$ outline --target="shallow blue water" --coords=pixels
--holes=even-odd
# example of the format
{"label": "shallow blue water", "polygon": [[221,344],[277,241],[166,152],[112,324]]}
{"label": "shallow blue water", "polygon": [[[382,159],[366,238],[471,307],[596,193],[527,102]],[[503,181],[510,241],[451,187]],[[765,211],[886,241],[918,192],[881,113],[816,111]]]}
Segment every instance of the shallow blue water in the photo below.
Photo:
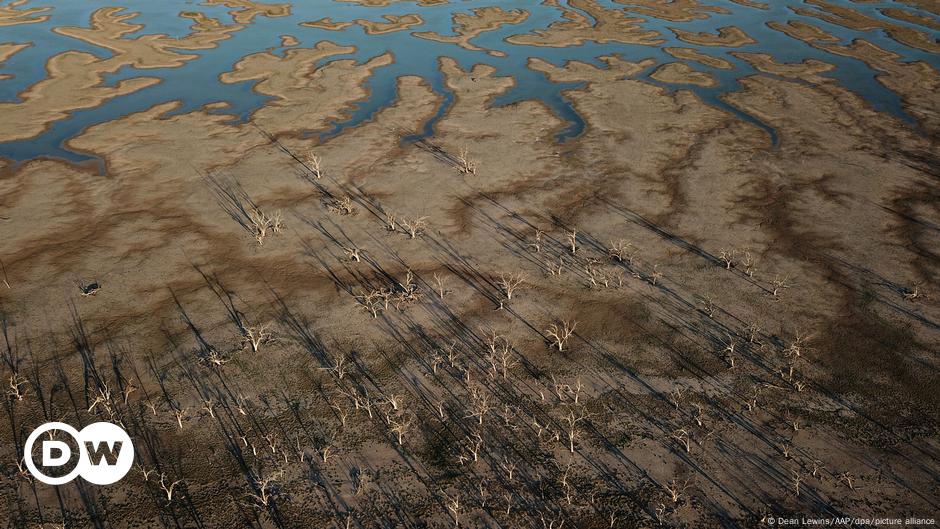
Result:
{"label": "shallow blue water", "polygon": [[[390,51],[396,63],[378,69],[368,82],[370,94],[343,122],[333,123],[329,130],[309,131],[309,135],[331,136],[371,118],[377,111],[395,102],[397,77],[404,75],[420,75],[445,96],[438,119],[452,101],[438,69],[439,56],[453,57],[464,69],[481,62],[495,66],[499,75],[514,76],[517,87],[495,100],[497,106],[530,99],[541,100],[569,124],[558,136],[559,142],[579,135],[585,125],[563,94],[578,85],[551,83],[543,74],[527,69],[528,58],[537,57],[558,65],[573,59],[598,64],[597,56],[617,54],[631,62],[651,57],[661,63],[677,60],[660,49],[667,46],[692,47],[734,63],[734,70],[713,69],[698,63],[689,63],[694,69],[708,72],[719,81],[715,88],[656,83],[670,90],[691,89],[704,100],[762,128],[775,140],[772,128],[722,101],[721,95],[739,89],[738,79],[756,73],[750,65],[726,53],[730,51],[769,53],[782,63],[814,58],[837,65],[835,70],[825,74],[864,97],[872,107],[911,122],[898,97],[875,80],[876,73],[861,61],[824,52],[767,27],[767,22],[803,19],[842,39],[843,45],[861,37],[908,60],[924,60],[940,70],[940,56],[905,46],[887,37],[883,31],[858,32],[811,17],[800,17],[791,8],[815,8],[798,0],[771,1],[768,11],[747,7],[725,0],[704,0],[707,4],[726,8],[730,14],[707,13],[708,18],[686,22],[673,22],[645,16],[644,28],[656,30],[665,42],[659,46],[587,43],[565,49],[514,45],[503,41],[508,36],[546,28],[551,22],[561,19],[562,9],[543,5],[541,0],[502,2],[468,0],[428,8],[404,1],[381,9],[327,0],[307,0],[294,4],[290,17],[272,18],[261,16],[213,49],[191,51],[200,57],[177,68],[142,70],[127,68],[106,77],[107,84],[142,75],[161,77],[162,83],[109,101],[96,108],[76,111],[35,138],[0,144],[0,155],[20,161],[42,156],[54,156],[76,161],[89,160],[89,155],[68,150],[63,143],[87,127],[176,99],[184,103],[178,112],[187,112],[212,102],[225,101],[240,120],[245,120],[268,99],[252,91],[252,83],[221,84],[217,79],[245,55],[268,49],[282,52],[280,35],[293,35],[304,48],[323,40],[357,47],[356,53],[328,60],[351,58],[362,61]],[[227,7],[207,6],[184,0],[124,0],[117,4],[85,0],[35,0],[25,7],[52,7],[48,22],[0,27],[0,42],[33,42],[34,46],[17,54],[0,67],[0,73],[14,74],[15,78],[0,82],[0,101],[19,101],[19,93],[46,76],[45,63],[49,57],[67,50],[82,50],[107,58],[111,52],[50,31],[56,26],[88,26],[92,12],[102,7],[120,5],[141,15],[131,21],[146,26],[136,34],[165,33],[175,37],[188,34],[192,20],[177,16],[181,11],[200,11],[227,24],[234,23]],[[490,5],[529,11],[528,20],[480,35],[473,42],[483,48],[504,51],[506,58],[414,37],[411,31],[432,31],[451,35],[452,14]],[[339,32],[299,26],[303,22],[329,16],[335,21],[380,20],[383,14],[419,13],[426,23],[409,30],[370,37],[357,24]],[[700,47],[677,40],[669,28],[713,32],[730,24],[741,28],[759,43],[738,48]],[[832,1],[881,19],[879,8],[894,7],[929,16],[926,12],[893,1],[861,4],[840,0]],[[938,32],[888,18],[894,24],[909,25],[938,39]],[[620,9],[630,6],[599,0],[605,8]],[[419,134],[432,134],[436,117]],[[651,82],[653,67],[640,76]]]}

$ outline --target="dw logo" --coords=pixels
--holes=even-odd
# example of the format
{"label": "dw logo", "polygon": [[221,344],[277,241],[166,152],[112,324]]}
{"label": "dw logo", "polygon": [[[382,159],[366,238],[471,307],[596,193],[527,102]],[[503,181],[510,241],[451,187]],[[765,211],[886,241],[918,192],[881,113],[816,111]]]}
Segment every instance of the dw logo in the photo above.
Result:
{"label": "dw logo", "polygon": [[[78,475],[92,484],[105,485],[118,481],[128,473],[133,463],[134,449],[129,435],[119,426],[106,422],[99,422],[91,424],[79,431],[67,424],[58,422],[50,422],[42,425],[33,431],[26,440],[24,451],[24,461],[31,474],[41,482],[51,485],[61,485],[71,481]],[[39,437],[48,432],[53,433],[46,439],[41,440],[41,467],[52,470],[51,475],[44,473],[38,468],[33,459],[33,449]],[[62,431],[72,438],[72,444],[55,438]],[[74,468],[62,474],[61,473],[74,463]]]}

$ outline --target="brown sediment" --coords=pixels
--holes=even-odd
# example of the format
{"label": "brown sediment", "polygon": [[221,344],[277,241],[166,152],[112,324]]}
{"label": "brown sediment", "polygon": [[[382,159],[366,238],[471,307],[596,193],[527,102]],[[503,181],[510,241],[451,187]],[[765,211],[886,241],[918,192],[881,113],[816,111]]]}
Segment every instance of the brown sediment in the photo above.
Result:
{"label": "brown sediment", "polygon": [[290,35],[281,35],[281,47],[290,47],[298,45],[299,41],[294,37]]}
{"label": "brown sediment", "polygon": [[704,46],[739,47],[744,45],[757,43],[742,30],[734,26],[727,26],[718,29],[717,35],[706,32],[692,32],[675,28],[669,28],[679,40],[693,44]]}
{"label": "brown sediment", "polygon": [[708,19],[711,13],[726,14],[731,13],[727,9],[720,7],[703,4],[697,0],[674,0],[667,3],[656,0],[614,0],[618,3],[630,6],[626,8],[627,11],[675,22],[684,22],[701,19]]}
{"label": "brown sediment", "polygon": [[679,59],[695,61],[708,66],[720,69],[733,69],[732,63],[724,59],[712,56],[692,48],[670,47],[666,47],[662,50]]}
{"label": "brown sediment", "polygon": [[250,24],[257,16],[261,16],[273,18],[289,16],[291,12],[291,7],[290,3],[271,4],[259,2],[252,0],[203,0],[203,4],[211,6],[220,5],[233,9],[229,12],[233,17],[234,21],[239,24]]}
{"label": "brown sediment", "polygon": [[[408,1],[406,0],[337,0],[344,2],[355,3],[367,7],[385,7],[397,2]],[[417,0],[417,4],[420,6],[433,6],[447,4],[449,0]]]}
{"label": "brown sediment", "polygon": [[917,117],[926,128],[934,133],[940,132],[940,117],[935,110],[940,107],[940,73],[929,64],[923,61],[907,62],[898,54],[881,48],[874,44],[862,39],[856,39],[849,45],[844,46],[832,44],[815,44],[820,48],[835,54],[861,59],[872,68],[882,73],[876,76],[877,80],[889,89],[895,92],[904,100],[907,111]]}
{"label": "brown sediment", "polygon": [[19,44],[17,43],[0,43],[0,65],[17,53],[32,46],[32,43]]}
{"label": "brown sediment", "polygon": [[41,14],[48,12],[52,8],[46,7],[16,9],[29,1],[27,0],[15,0],[5,5],[0,7],[0,27],[43,22],[49,19],[49,15]]}
{"label": "brown sediment", "polygon": [[940,129],[940,119],[935,110],[940,104],[940,73],[924,61],[910,62],[903,61],[900,55],[883,49],[865,40],[857,39],[850,45],[845,46],[830,43],[836,38],[827,38],[827,34],[817,27],[809,24],[802,24],[798,31],[791,31],[792,25],[787,27],[770,24],[772,28],[786,33],[791,37],[799,39],[816,48],[839,55],[851,57],[864,61],[867,65],[881,73],[875,77],[880,83],[900,96],[905,103],[906,110],[918,119],[925,129],[934,133]]}
{"label": "brown sediment", "polygon": [[73,110],[95,107],[112,98],[134,92],[159,83],[160,79],[152,77],[139,77],[123,80],[112,86],[103,86],[103,74],[113,72],[121,67],[119,61],[107,60],[104,65],[99,57],[83,52],[69,51],[54,56],[48,60],[46,67],[48,78],[38,82],[19,94],[19,102],[0,102],[0,112],[3,116],[4,125],[0,130],[0,141],[10,141],[33,137],[42,133],[50,123],[66,118]]}
{"label": "brown sediment", "polygon": [[178,14],[182,18],[187,18],[193,20],[193,23],[190,27],[191,30],[198,32],[206,32],[219,30],[225,27],[218,19],[208,17],[203,13],[199,12],[185,11]]}
{"label": "brown sediment", "polygon": [[662,82],[673,84],[689,84],[706,87],[716,86],[717,82],[712,76],[707,73],[693,70],[691,67],[684,63],[678,62],[671,62],[662,65],[651,74],[652,78]]}
{"label": "brown sediment", "polygon": [[752,0],[730,0],[734,3],[748,7],[751,7],[765,10],[769,8],[769,4]]}
{"label": "brown sediment", "polygon": [[130,12],[122,13],[123,8],[111,7],[96,10],[91,17],[91,27],[59,27],[52,29],[56,33],[78,39],[88,43],[111,50],[116,56],[101,62],[105,64],[114,61],[140,69],[178,67],[198,56],[172,50],[202,50],[216,47],[219,41],[230,38],[230,34],[243,28],[243,25],[224,25],[199,13],[183,13],[185,17],[194,19],[191,33],[181,38],[173,38],[160,34],[138,36],[134,38],[124,38],[124,36],[144,29],[144,24],[135,24],[126,22],[137,17],[138,13]]}
{"label": "brown sediment", "polygon": [[[591,170],[592,185],[585,184],[583,193],[569,188],[558,195],[574,212],[583,211],[583,215],[591,215],[583,203],[594,204],[585,194],[591,189],[604,189],[605,193],[642,215],[664,221],[672,214],[678,214],[693,198],[678,176],[687,164],[697,164],[699,136],[721,128],[728,120],[728,116],[701,103],[691,92],[680,90],[671,95],[661,88],[632,78],[656,63],[650,59],[635,64],[616,58],[607,58],[607,69],[573,61],[561,67],[529,60],[534,68],[545,73],[553,82],[587,82],[586,88],[565,93],[580,113],[592,125],[578,141],[579,147],[574,163]],[[614,151],[631,154],[625,157],[611,156]]]}
{"label": "brown sediment", "polygon": [[936,15],[940,15],[940,6],[933,0],[899,0],[905,4],[923,10],[930,12]]}
{"label": "brown sediment", "polygon": [[436,32],[417,32],[412,34],[417,37],[442,42],[455,44],[466,49],[478,51],[488,51],[491,55],[506,56],[503,52],[496,50],[484,50],[469,41],[485,32],[496,30],[505,25],[518,24],[527,19],[529,15],[527,11],[519,9],[506,11],[499,7],[494,7],[475,8],[471,14],[463,13],[457,13],[453,15],[453,30],[457,35],[442,35]]}
{"label": "brown sediment", "polygon": [[786,34],[790,37],[810,43],[815,42],[836,42],[841,39],[812,24],[797,20],[791,20],[784,24],[773,21],[767,23],[768,27]]}
{"label": "brown sediment", "polygon": [[817,18],[828,22],[858,31],[867,31],[882,29],[894,40],[905,45],[933,53],[940,53],[940,42],[927,33],[904,25],[895,24],[884,20],[874,18],[852,9],[832,4],[822,0],[806,0],[807,3],[818,8],[823,11],[800,8],[793,9],[795,13],[804,16]]}
{"label": "brown sediment", "polygon": [[[563,124],[544,104],[528,101],[494,108],[493,101],[516,83],[485,64],[466,69],[441,58],[441,73],[454,101],[424,144],[400,141],[436,115],[443,97],[418,77],[401,77],[394,103],[363,123],[323,139],[302,133],[329,122],[367,95],[363,82],[392,58],[382,55],[365,64],[332,59],[353,49],[323,42],[313,49],[247,55],[222,82],[257,81],[256,91],[272,97],[251,119],[280,143],[214,105],[177,115],[180,103],[169,103],[90,127],[67,144],[105,159],[106,176],[56,160],[31,160],[14,169],[0,159],[0,255],[13,288],[0,284],[4,380],[15,368],[29,377],[29,396],[9,403],[19,419],[0,427],[6,439],[52,415],[77,424],[109,418],[102,406],[87,412],[99,383],[119,397],[107,405],[147,443],[139,464],[156,464],[184,482],[182,500],[154,501],[155,480],[125,479],[112,490],[131,501],[99,500],[66,487],[53,491],[22,480],[7,489],[36,502],[0,503],[0,519],[45,519],[41,505],[64,504],[86,526],[88,509],[102,525],[153,526],[172,512],[210,527],[236,527],[256,516],[232,505],[253,490],[244,469],[278,470],[276,522],[286,527],[336,526],[336,505],[387,526],[399,523],[404,509],[436,527],[455,523],[435,493],[467,492],[464,516],[508,527],[531,525],[525,510],[478,509],[476,484],[505,482],[489,453],[480,465],[455,462],[465,431],[478,431],[495,450],[521,454],[528,473],[559,481],[560,444],[526,429],[583,406],[593,414],[571,460],[578,493],[597,495],[612,512],[636,513],[636,525],[654,526],[643,487],[638,502],[622,501],[624,484],[692,480],[668,522],[678,526],[759,525],[753,515],[770,502],[810,509],[821,499],[838,497],[840,510],[863,513],[876,500],[905,512],[929,512],[933,501],[917,492],[935,486],[938,414],[936,358],[940,305],[904,299],[899,286],[925,281],[924,290],[937,290],[940,213],[935,142],[836,83],[811,84],[755,73],[724,100],[776,130],[780,141],[772,147],[763,130],[682,90],[668,90],[636,78],[657,64],[605,55],[602,66],[573,61],[561,66],[530,58],[529,65],[555,82],[583,82],[564,94],[587,124],[583,134],[559,146],[552,137]],[[259,246],[224,207],[226,184],[268,212],[282,210],[286,226]],[[790,469],[776,443],[833,472],[850,474],[856,486],[811,476],[812,498],[790,494],[766,472]],[[928,70],[858,41],[832,51],[867,58],[924,93],[935,89]],[[361,387],[375,407],[396,417],[382,396],[400,396],[416,433],[398,447],[380,416],[372,420],[343,395]],[[484,362],[478,329],[497,330],[523,361],[504,379]],[[398,290],[412,276],[421,299],[372,317],[356,298],[372,289]],[[620,238],[637,247],[636,273],[605,286],[589,284],[588,271],[625,272],[606,247]],[[608,528],[615,519],[586,501],[562,506],[575,525]],[[468,372],[495,407],[482,429],[466,411]],[[384,228],[385,214],[428,215],[429,229],[416,239]],[[547,346],[543,328],[560,319],[579,322],[565,353]],[[325,434],[342,453],[314,467],[317,482],[338,484],[326,495],[311,484],[311,457]],[[731,247],[759,258],[754,278],[717,261],[718,253]],[[276,336],[255,354],[242,343],[243,325],[269,322]],[[491,283],[506,270],[524,272],[527,282],[508,303]],[[802,76],[820,64],[780,64],[758,54],[739,54],[757,66]],[[522,489],[509,490],[537,507],[561,507],[565,499]],[[319,180],[281,148],[304,158],[311,151],[323,158],[324,176]],[[465,147],[477,164],[476,174],[461,174],[447,158]],[[330,212],[324,198],[349,196],[358,211],[348,216]],[[692,432],[691,455],[663,436],[678,427]],[[371,469],[363,495],[350,486],[351,466]],[[791,275],[792,286],[774,298],[767,290],[774,276]],[[80,296],[76,282],[97,279],[104,288],[95,296]],[[200,359],[211,349],[233,359],[218,369]],[[741,353],[733,370],[721,353],[730,339]],[[343,356],[354,366],[342,379],[327,369]],[[550,389],[583,384],[579,403]],[[446,347],[456,347],[457,361],[430,368]],[[0,443],[0,459],[19,459],[17,443]],[[808,336],[799,359],[785,352],[798,336]],[[430,286],[436,273],[448,282],[445,300]],[[747,343],[745,324],[760,325],[759,344]],[[579,249],[570,253],[563,238],[576,227]],[[564,259],[563,275],[549,275],[544,264]],[[344,257],[344,246],[363,250],[362,263]],[[536,227],[545,232],[539,252],[531,247]],[[753,411],[741,404],[744,394],[761,398]],[[666,401],[680,387],[686,395],[678,406]],[[700,308],[705,296],[718,308],[709,316]],[[685,475],[691,460],[706,478]],[[655,269],[665,274],[655,286],[646,278]],[[171,410],[188,410],[179,428]],[[203,410],[210,398],[218,403],[214,416]],[[449,416],[435,420],[438,401]],[[131,379],[136,391],[119,395]]]}
{"label": "brown sediment", "polygon": [[357,19],[355,22],[364,28],[365,33],[371,35],[376,35],[390,33],[404,30],[424,24],[424,20],[418,14],[407,14],[403,15],[382,15],[387,22],[381,22],[362,19]]}
{"label": "brown sediment", "polygon": [[544,73],[555,83],[586,81],[598,82],[602,80],[613,81],[618,79],[635,77],[645,70],[656,64],[656,60],[650,58],[635,62],[628,61],[616,56],[602,56],[597,58],[605,63],[606,68],[600,69],[593,65],[579,61],[569,61],[561,68],[539,58],[530,58],[527,65],[530,69]]}
{"label": "brown sediment", "polygon": [[[317,62],[328,57],[355,52],[355,48],[322,41],[313,48],[295,48],[287,50],[282,57],[266,51],[250,55],[237,62],[232,70],[221,75],[219,80],[228,84],[250,80],[256,81],[254,88],[258,93],[274,96],[275,100],[254,112],[251,121],[273,134],[302,130],[315,130],[325,127],[329,122],[342,116],[342,111],[349,105],[367,95],[362,85],[375,68],[390,64],[394,61],[390,52],[374,58],[361,65],[356,65],[356,60],[336,60],[321,68],[314,68]],[[304,97],[311,92],[320,94],[319,98]],[[323,99],[332,102],[328,108],[322,104]]]}
{"label": "brown sediment", "polygon": [[338,22],[334,22],[331,17],[326,17],[313,21],[303,22],[299,24],[302,26],[333,31],[340,31],[354,24],[353,22],[344,21]]}
{"label": "brown sediment", "polygon": [[[553,47],[564,47],[583,44],[588,41],[601,43],[614,42],[629,44],[656,45],[664,42],[657,31],[644,29],[641,24],[645,20],[641,18],[628,17],[622,9],[606,9],[594,0],[572,0],[567,4],[574,9],[563,9],[564,21],[553,22],[545,30],[536,30],[531,33],[514,35],[506,38],[507,42],[514,44]],[[590,18],[576,10],[581,10],[589,14]]]}
{"label": "brown sediment", "polygon": [[178,67],[198,56],[191,54],[184,54],[173,50],[206,49],[213,47],[243,26],[225,26],[213,23],[202,14],[184,13],[184,17],[194,19],[193,32],[182,38],[170,38],[163,35],[145,35],[126,40],[122,36],[141,30],[144,25],[127,23],[136,13],[120,14],[121,8],[102,8],[92,14],[92,28],[60,27],[52,31],[110,49],[115,53],[105,60],[85,52],[70,51],[51,57],[46,64],[47,77],[20,93],[20,102],[0,103],[0,110],[9,126],[0,129],[0,142],[33,137],[43,132],[50,123],[65,118],[74,110],[95,107],[109,99],[137,91],[160,82],[158,78],[140,77],[126,79],[113,86],[102,86],[104,75],[130,65],[139,69]]}
{"label": "brown sediment", "polygon": [[[31,43],[24,44],[8,43],[0,43],[0,67],[2,67],[4,62],[17,53],[31,46]],[[14,77],[12,74],[0,74],[0,80],[10,79]]]}
{"label": "brown sediment", "polygon": [[760,53],[731,52],[732,55],[746,61],[759,71],[781,76],[782,77],[801,79],[813,83],[833,82],[833,79],[820,76],[818,74],[835,70],[835,65],[813,59],[806,59],[798,63],[779,63],[771,55]]}
{"label": "brown sediment", "polygon": [[928,16],[917,14],[907,10],[894,8],[882,8],[878,10],[884,15],[892,18],[910,23],[919,25],[936,30],[940,30],[940,21]]}

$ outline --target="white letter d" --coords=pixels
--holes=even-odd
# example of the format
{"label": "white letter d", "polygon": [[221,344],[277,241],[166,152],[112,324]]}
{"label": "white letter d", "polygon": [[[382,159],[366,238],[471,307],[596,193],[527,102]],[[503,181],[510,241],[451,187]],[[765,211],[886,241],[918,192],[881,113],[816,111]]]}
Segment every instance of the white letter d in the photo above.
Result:
{"label": "white letter d", "polygon": [[[71,457],[71,451],[69,447],[65,442],[53,440],[45,440],[43,443],[43,452],[42,456],[43,460],[43,466],[50,467],[65,465]],[[56,456],[52,455],[54,449],[58,452]]]}

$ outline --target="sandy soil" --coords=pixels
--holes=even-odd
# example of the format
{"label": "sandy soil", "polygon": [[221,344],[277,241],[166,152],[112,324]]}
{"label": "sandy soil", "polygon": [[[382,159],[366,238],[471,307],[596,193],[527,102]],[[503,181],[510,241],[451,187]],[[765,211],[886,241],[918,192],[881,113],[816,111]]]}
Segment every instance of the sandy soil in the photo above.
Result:
{"label": "sandy soil", "polygon": [[887,23],[882,20],[878,20],[846,7],[830,4],[822,0],[807,0],[807,3],[824,11],[819,11],[808,9],[798,9],[794,11],[805,16],[812,16],[831,23],[858,30],[867,31],[878,29],[882,29],[894,39],[908,46],[934,53],[940,52],[940,41],[924,32],[905,25]]}
{"label": "sandy soil", "polygon": [[695,49],[689,48],[665,47],[664,51],[679,59],[695,61],[708,66],[721,69],[732,69],[733,65],[729,61],[703,53]]}
{"label": "sandy soil", "polygon": [[712,76],[704,72],[700,72],[693,69],[688,65],[684,63],[673,62],[664,64],[655,70],[651,76],[652,78],[665,83],[682,84],[692,84],[700,86],[714,86],[718,83]]}
{"label": "sandy soil", "polygon": [[372,35],[382,34],[405,30],[420,25],[424,23],[423,19],[417,14],[408,14],[400,16],[392,15],[382,15],[387,21],[386,23],[360,19],[355,22],[364,28],[366,33]]}
{"label": "sandy soil", "polygon": [[[442,35],[436,32],[415,32],[414,36],[431,40],[456,44],[463,48],[471,50],[484,50],[469,41],[485,32],[496,30],[505,25],[518,24],[528,19],[529,13],[522,9],[510,10],[504,10],[499,7],[486,7],[473,10],[472,14],[458,13],[453,16],[453,31],[457,35]],[[491,54],[497,56],[506,56],[503,52],[496,50],[487,50]]]}
{"label": "sandy soil", "polygon": [[135,17],[136,13],[122,13],[123,8],[101,8],[94,13],[90,28],[55,27],[55,32],[106,48],[113,52],[112,57],[102,58],[87,52],[67,51],[53,57],[46,63],[47,77],[20,94],[21,102],[0,102],[0,112],[4,117],[5,125],[0,131],[0,141],[10,141],[30,138],[39,135],[52,123],[78,109],[93,108],[111,98],[137,91],[160,82],[158,78],[142,76],[120,81],[111,85],[104,83],[104,75],[114,73],[127,66],[143,69],[176,67],[198,56],[179,51],[208,49],[243,27],[235,25],[226,26],[197,13],[181,15],[193,19],[192,33],[182,38],[171,38],[164,35],[145,35],[130,39],[125,36],[143,29],[143,25],[127,22]]}
{"label": "sandy soil", "polygon": [[685,42],[702,46],[738,47],[756,42],[741,29],[733,26],[719,28],[717,35],[705,32],[691,32],[675,28],[671,29],[677,38]]}
{"label": "sandy soil", "polygon": [[[254,89],[273,100],[237,124],[221,104],[172,116],[174,101],[83,130],[68,146],[104,159],[107,172],[45,158],[14,166],[0,159],[0,309],[6,398],[0,512],[15,527],[57,523],[136,527],[449,527],[559,527],[754,527],[769,513],[932,515],[938,511],[940,364],[938,136],[938,73],[924,63],[909,63],[864,41],[837,46],[815,25],[778,28],[814,46],[867,61],[919,122],[916,127],[870,108],[860,96],[820,77],[832,66],[816,60],[784,65],[762,54],[734,53],[760,70],[724,100],[775,129],[777,145],[758,127],[704,102],[689,90],[670,91],[638,78],[648,72],[664,82],[710,82],[682,63],[602,57],[605,68],[574,61],[560,66],[530,58],[529,67],[557,82],[584,82],[565,94],[588,124],[584,134],[562,145],[553,138],[565,124],[538,101],[492,106],[516,81],[483,64],[467,70],[445,56],[439,68],[456,99],[427,141],[403,142],[437,112],[441,98],[419,77],[400,77],[396,101],[373,119],[320,143],[316,135],[363,100],[372,71],[397,59],[386,53],[364,61],[324,60],[353,50],[330,42],[243,57],[219,81],[255,81]],[[213,45],[238,27],[203,23],[184,39],[133,35],[125,13],[102,9],[93,30],[60,30],[115,50],[110,60],[70,51],[50,59],[48,79],[31,88],[23,102],[0,110],[18,125],[0,125],[0,140],[66,112],[140,86],[101,86],[101,74],[127,64],[156,68],[188,60],[182,50]],[[26,480],[12,462],[31,426],[54,418],[76,423],[119,420],[134,436],[139,468],[117,486],[52,489]],[[509,38],[542,46],[610,39],[651,44],[656,39],[619,10],[612,15],[590,0],[571,0],[600,19],[593,25],[572,9],[547,30]],[[750,38],[730,27],[717,34],[679,35],[699,45],[737,46]],[[476,27],[499,27],[494,10],[454,23],[466,46]],[[254,3],[223,2],[247,17]],[[160,479],[178,486],[168,498]]]}
{"label": "sandy soil", "polygon": [[[602,43],[607,42],[653,45],[661,43],[656,31],[643,29],[639,24],[642,19],[630,17],[622,10],[606,9],[594,0],[571,0],[568,5],[576,9],[563,9],[564,21],[553,22],[546,30],[537,30],[530,34],[521,34],[508,37],[506,41],[515,44],[554,47],[563,47],[581,44],[587,41]],[[587,13],[591,18],[584,15],[581,11]]]}
{"label": "sandy soil", "polygon": [[334,22],[331,17],[325,17],[314,21],[304,22],[299,25],[304,26],[335,31],[340,31],[354,24],[351,22]]}
{"label": "sandy soil", "polygon": [[[28,48],[31,44],[19,44],[5,43],[0,45],[0,66],[11,57],[24,49]],[[10,79],[15,76],[12,74],[0,74],[0,80]]]}
{"label": "sandy soil", "polygon": [[666,3],[653,0],[616,0],[620,3],[629,6],[627,10],[641,15],[653,17],[676,22],[682,22],[700,19],[705,19],[715,13],[724,14],[731,13],[726,9],[717,6],[705,5],[696,0],[679,0]]}
{"label": "sandy soil", "polygon": [[255,2],[251,0],[204,0],[204,5],[222,5],[231,8],[230,14],[232,14],[234,21],[239,24],[249,24],[258,16],[262,16],[274,18],[279,17],[289,16],[291,11],[291,5],[287,3],[267,3]]}
{"label": "sandy soil", "polygon": [[49,16],[42,14],[50,10],[46,7],[37,7],[29,8],[21,7],[29,0],[15,0],[0,7],[0,27],[43,22],[48,20]]}

